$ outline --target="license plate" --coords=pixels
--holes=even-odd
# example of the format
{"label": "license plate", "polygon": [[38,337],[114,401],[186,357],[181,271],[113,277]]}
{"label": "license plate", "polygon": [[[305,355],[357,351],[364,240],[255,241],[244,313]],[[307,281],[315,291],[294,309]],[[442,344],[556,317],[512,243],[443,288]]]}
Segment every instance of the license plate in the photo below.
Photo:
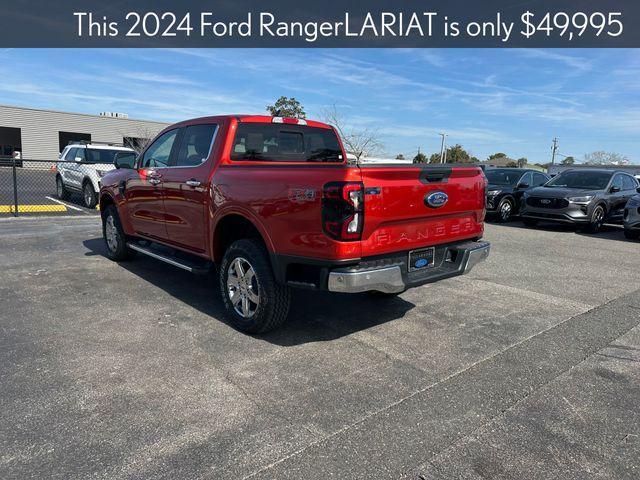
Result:
{"label": "license plate", "polygon": [[408,256],[408,271],[414,271],[429,268],[434,266],[435,250],[434,246],[429,248],[411,251]]}

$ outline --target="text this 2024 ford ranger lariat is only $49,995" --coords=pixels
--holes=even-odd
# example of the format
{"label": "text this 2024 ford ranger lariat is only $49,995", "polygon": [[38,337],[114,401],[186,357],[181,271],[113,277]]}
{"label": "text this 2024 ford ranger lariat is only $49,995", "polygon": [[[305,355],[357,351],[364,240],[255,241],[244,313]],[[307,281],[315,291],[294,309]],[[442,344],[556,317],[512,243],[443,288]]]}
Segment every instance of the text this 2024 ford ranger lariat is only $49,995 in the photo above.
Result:
{"label": "text this 2024 ford ranger lariat is only $49,995", "polygon": [[319,122],[278,117],[230,115],[195,119],[172,125],[159,134],[140,155],[121,153],[116,160],[117,169],[103,176],[100,199],[104,238],[110,258],[123,261],[137,251],[195,273],[210,271],[214,265],[219,277],[222,298],[233,326],[249,333],[265,332],[280,325],[288,315],[291,287],[349,293],[374,291],[392,295],[412,287],[465,273],[488,256],[490,244],[482,241],[487,181],[479,167],[453,165],[348,165],[342,145],[333,127]]}

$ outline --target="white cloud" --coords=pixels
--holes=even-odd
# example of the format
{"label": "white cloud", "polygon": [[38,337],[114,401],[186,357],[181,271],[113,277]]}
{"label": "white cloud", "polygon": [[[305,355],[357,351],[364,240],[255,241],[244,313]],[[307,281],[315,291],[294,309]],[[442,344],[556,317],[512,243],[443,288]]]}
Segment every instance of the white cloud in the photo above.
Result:
{"label": "white cloud", "polygon": [[552,49],[517,49],[516,51],[522,56],[530,58],[562,63],[575,71],[582,73],[586,72],[592,69],[593,66],[591,61],[589,61],[582,57],[574,56],[563,53],[559,53],[558,50]]}
{"label": "white cloud", "polygon": [[195,85],[198,83],[183,77],[146,72],[126,71],[118,71],[118,77],[142,82],[146,82],[167,84],[190,85]]}

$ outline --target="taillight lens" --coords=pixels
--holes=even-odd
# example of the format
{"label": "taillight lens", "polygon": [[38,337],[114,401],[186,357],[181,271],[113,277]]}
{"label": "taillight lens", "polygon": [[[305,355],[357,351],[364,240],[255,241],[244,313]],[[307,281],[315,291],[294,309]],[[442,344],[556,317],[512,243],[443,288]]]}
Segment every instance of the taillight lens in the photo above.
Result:
{"label": "taillight lens", "polygon": [[322,215],[323,231],[330,237],[337,240],[346,241],[361,240],[362,232],[364,221],[364,185],[360,182],[332,182],[324,185],[322,203]]}

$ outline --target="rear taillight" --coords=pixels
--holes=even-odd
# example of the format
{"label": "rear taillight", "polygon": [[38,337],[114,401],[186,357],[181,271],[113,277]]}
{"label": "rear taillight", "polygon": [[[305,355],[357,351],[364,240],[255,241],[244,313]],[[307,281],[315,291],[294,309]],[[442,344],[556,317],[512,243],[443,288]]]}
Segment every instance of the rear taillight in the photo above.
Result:
{"label": "rear taillight", "polygon": [[364,221],[364,185],[360,182],[332,182],[324,185],[323,189],[322,208],[322,217],[323,231],[330,237],[337,240],[346,241],[361,240],[362,232]]}

